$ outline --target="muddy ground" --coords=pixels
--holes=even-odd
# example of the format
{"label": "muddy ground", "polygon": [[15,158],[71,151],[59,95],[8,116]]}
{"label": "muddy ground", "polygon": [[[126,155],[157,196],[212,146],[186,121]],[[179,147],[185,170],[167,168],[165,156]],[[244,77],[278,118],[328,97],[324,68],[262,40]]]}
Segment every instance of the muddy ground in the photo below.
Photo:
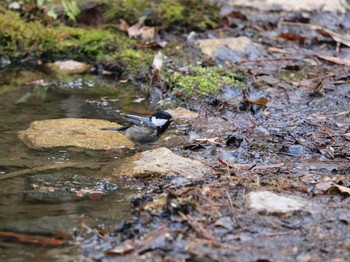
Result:
{"label": "muddy ground", "polygon": [[[223,64],[244,74],[248,88],[244,91],[231,86],[223,87],[221,94],[195,98],[186,103],[187,108],[199,111],[199,116],[185,127],[181,121],[172,128],[185,130],[185,144],[171,148],[177,154],[201,161],[211,168],[211,173],[200,180],[178,185],[171,178],[163,179],[155,178],[146,180],[141,194],[133,198],[133,215],[113,228],[112,232],[95,231],[82,233],[81,256],[106,261],[333,261],[347,261],[350,254],[349,213],[350,129],[349,42],[338,43],[329,35],[318,33],[322,31],[349,28],[348,15],[336,17],[335,13],[318,13],[262,12],[249,9],[240,9],[226,15],[226,23],[221,29],[197,35],[198,39],[223,36],[232,37],[245,35],[261,46],[243,54],[221,49],[211,58],[218,64]],[[302,208],[284,212],[256,208],[248,198],[248,192],[269,191],[280,196],[297,197],[307,203]],[[317,24],[318,29],[312,28],[306,24]],[[193,46],[184,44],[188,50],[193,50]]]}
{"label": "muddy ground", "polygon": [[[92,228],[84,224],[73,233],[74,241],[68,242],[61,240],[53,245],[68,244],[79,249],[78,261],[301,261],[348,261],[350,254],[349,210],[350,174],[350,39],[347,33],[350,28],[350,14],[349,9],[298,9],[283,9],[278,2],[278,7],[260,9],[238,5],[223,5],[216,29],[189,33],[185,28],[169,27],[156,36],[156,42],[146,43],[136,34],[139,42],[129,50],[127,58],[131,57],[133,64],[142,64],[144,58],[134,55],[134,50],[155,49],[154,57],[160,49],[163,54],[158,72],[154,69],[138,75],[135,69],[117,73],[103,62],[96,66],[101,77],[112,78],[122,84],[128,82],[138,85],[143,92],[149,92],[147,113],[158,109],[172,109],[179,106],[198,113],[198,117],[191,120],[177,120],[162,138],[160,145],[165,146],[178,155],[199,161],[210,169],[202,178],[190,180],[175,176],[125,180],[124,186],[141,191],[131,199],[131,214],[121,222],[108,228],[104,225]],[[200,89],[212,75],[198,75],[199,68],[225,69],[218,79],[216,92]],[[86,101],[86,105],[94,104],[92,116],[87,113],[82,117],[111,119],[105,107],[97,108],[99,104],[112,103],[105,96],[98,101]],[[192,75],[197,76],[194,94],[189,95],[178,80]],[[235,83],[222,81],[222,76],[227,77],[227,72],[233,72],[238,76]],[[103,156],[113,162],[116,157],[113,152],[103,152]],[[142,109],[135,107],[126,110],[136,113]],[[161,39],[168,43],[166,48],[160,45]],[[179,79],[171,78],[176,74],[182,75]],[[236,44],[236,37],[244,37]],[[230,38],[233,44],[223,41]],[[218,40],[208,44],[208,40]]]}

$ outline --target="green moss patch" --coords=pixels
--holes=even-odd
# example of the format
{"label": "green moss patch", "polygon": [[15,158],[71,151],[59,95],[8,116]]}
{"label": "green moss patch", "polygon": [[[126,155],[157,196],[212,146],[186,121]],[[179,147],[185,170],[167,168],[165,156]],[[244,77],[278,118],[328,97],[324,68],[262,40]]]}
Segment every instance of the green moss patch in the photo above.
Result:
{"label": "green moss patch", "polygon": [[126,20],[130,23],[135,23],[141,16],[146,16],[146,22],[152,25],[158,26],[162,29],[167,29],[177,27],[182,27],[191,30],[203,30],[209,28],[215,28],[220,18],[220,11],[218,6],[211,1],[207,0],[164,0],[160,1],[138,0],[106,0],[110,8],[105,14],[108,20],[112,21],[122,18]]}
{"label": "green moss patch", "polygon": [[202,94],[209,95],[213,94],[218,93],[223,86],[232,86],[242,88],[244,88],[245,85],[243,81],[244,79],[243,75],[239,73],[231,71],[227,69],[215,67],[210,68],[206,68],[197,66],[191,66],[187,71],[183,73],[176,72],[168,75],[169,83],[173,90],[173,92],[179,96],[183,96],[186,98],[190,98],[196,95]]}

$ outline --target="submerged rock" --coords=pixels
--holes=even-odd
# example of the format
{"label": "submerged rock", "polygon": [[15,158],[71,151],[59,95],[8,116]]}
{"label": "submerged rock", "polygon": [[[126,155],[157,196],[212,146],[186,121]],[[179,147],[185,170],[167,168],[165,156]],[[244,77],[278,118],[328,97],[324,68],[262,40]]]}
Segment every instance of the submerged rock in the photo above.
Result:
{"label": "submerged rock", "polygon": [[121,127],[118,124],[104,120],[71,118],[67,118],[63,119],[57,119],[38,121],[34,121],[27,130],[21,131],[18,133],[18,137],[29,147],[35,149],[62,147],[75,147],[96,150],[104,150],[114,148],[121,148],[125,147],[130,148],[134,148],[133,143],[120,133],[118,132],[101,130],[101,128],[111,127],[116,128]]}
{"label": "submerged rock", "polygon": [[246,197],[247,201],[249,207],[255,210],[260,213],[276,215],[290,215],[297,211],[310,211],[312,205],[307,201],[303,199],[295,197],[290,197],[280,196],[276,194],[266,191],[260,191],[258,192],[252,192],[248,193]]}
{"label": "submerged rock", "polygon": [[89,64],[84,63],[72,60],[69,60],[65,61],[59,61],[52,63],[47,63],[46,66],[50,68],[52,70],[58,73],[63,74],[76,74],[88,72],[92,69],[93,66]]}
{"label": "submerged rock", "polygon": [[28,178],[29,188],[23,192],[23,198],[26,202],[41,203],[48,203],[52,204],[57,203],[64,203],[74,201],[87,200],[85,199],[97,200],[101,199],[106,193],[118,191],[118,186],[106,180],[99,181],[85,176],[70,174],[38,174]]}
{"label": "submerged rock", "polygon": [[188,179],[199,179],[203,177],[209,170],[205,165],[198,161],[182,157],[175,154],[170,150],[166,148],[159,148],[140,153],[130,158],[124,163],[120,167],[120,171],[114,174],[116,176],[125,176],[137,178],[144,177],[151,177],[180,176],[184,177]]}

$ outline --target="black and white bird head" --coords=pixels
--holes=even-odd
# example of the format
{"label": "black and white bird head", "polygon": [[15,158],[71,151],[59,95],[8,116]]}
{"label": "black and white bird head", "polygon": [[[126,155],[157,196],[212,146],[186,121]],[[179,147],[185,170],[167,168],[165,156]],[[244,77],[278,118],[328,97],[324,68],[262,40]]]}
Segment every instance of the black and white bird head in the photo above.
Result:
{"label": "black and white bird head", "polygon": [[159,135],[163,134],[167,129],[173,120],[172,116],[168,113],[164,111],[159,111],[157,112],[151,116],[150,117],[150,122],[153,123],[156,128],[157,128],[158,132]]}

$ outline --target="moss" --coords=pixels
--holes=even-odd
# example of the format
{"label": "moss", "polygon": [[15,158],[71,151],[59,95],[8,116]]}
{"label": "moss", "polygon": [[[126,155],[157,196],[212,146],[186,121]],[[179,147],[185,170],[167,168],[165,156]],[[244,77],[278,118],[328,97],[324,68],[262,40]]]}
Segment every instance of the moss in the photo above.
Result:
{"label": "moss", "polygon": [[93,29],[73,28],[65,26],[49,27],[51,26],[44,26],[38,22],[25,22],[15,13],[4,9],[0,7],[0,56],[6,56],[12,59],[19,59],[24,58],[35,59],[39,58],[58,59],[62,59],[67,58],[88,61],[97,61],[105,57],[110,53],[126,46],[130,41],[126,36],[120,33],[113,33],[107,30],[97,29]]}
{"label": "moss", "polygon": [[190,98],[197,94],[202,94],[209,95],[213,94],[218,93],[223,86],[232,86],[239,87],[243,88],[245,85],[243,81],[244,80],[243,76],[239,73],[231,71],[227,69],[219,68],[217,67],[207,68],[196,66],[191,66],[185,74],[180,73],[176,72],[168,75],[168,81],[170,85],[173,89],[174,93],[180,96],[184,96],[186,98]]}
{"label": "moss", "polygon": [[122,68],[122,71],[130,73],[134,75],[138,75],[141,73],[146,73],[151,65],[154,57],[154,53],[149,50],[136,50],[130,47],[126,47],[121,49],[117,51],[107,59],[106,63],[111,65],[116,64],[120,68]]}
{"label": "moss", "polygon": [[126,20],[130,23],[135,23],[140,17],[147,16],[146,23],[150,25],[154,25],[159,27],[162,29],[168,29],[174,27],[182,27],[189,30],[203,30],[207,28],[213,28],[217,26],[217,22],[220,18],[220,11],[218,5],[212,3],[212,1],[206,0],[160,0],[156,1],[140,0],[109,0],[111,1],[106,1],[110,7],[108,11],[105,12],[107,20],[112,21],[122,18]]}

